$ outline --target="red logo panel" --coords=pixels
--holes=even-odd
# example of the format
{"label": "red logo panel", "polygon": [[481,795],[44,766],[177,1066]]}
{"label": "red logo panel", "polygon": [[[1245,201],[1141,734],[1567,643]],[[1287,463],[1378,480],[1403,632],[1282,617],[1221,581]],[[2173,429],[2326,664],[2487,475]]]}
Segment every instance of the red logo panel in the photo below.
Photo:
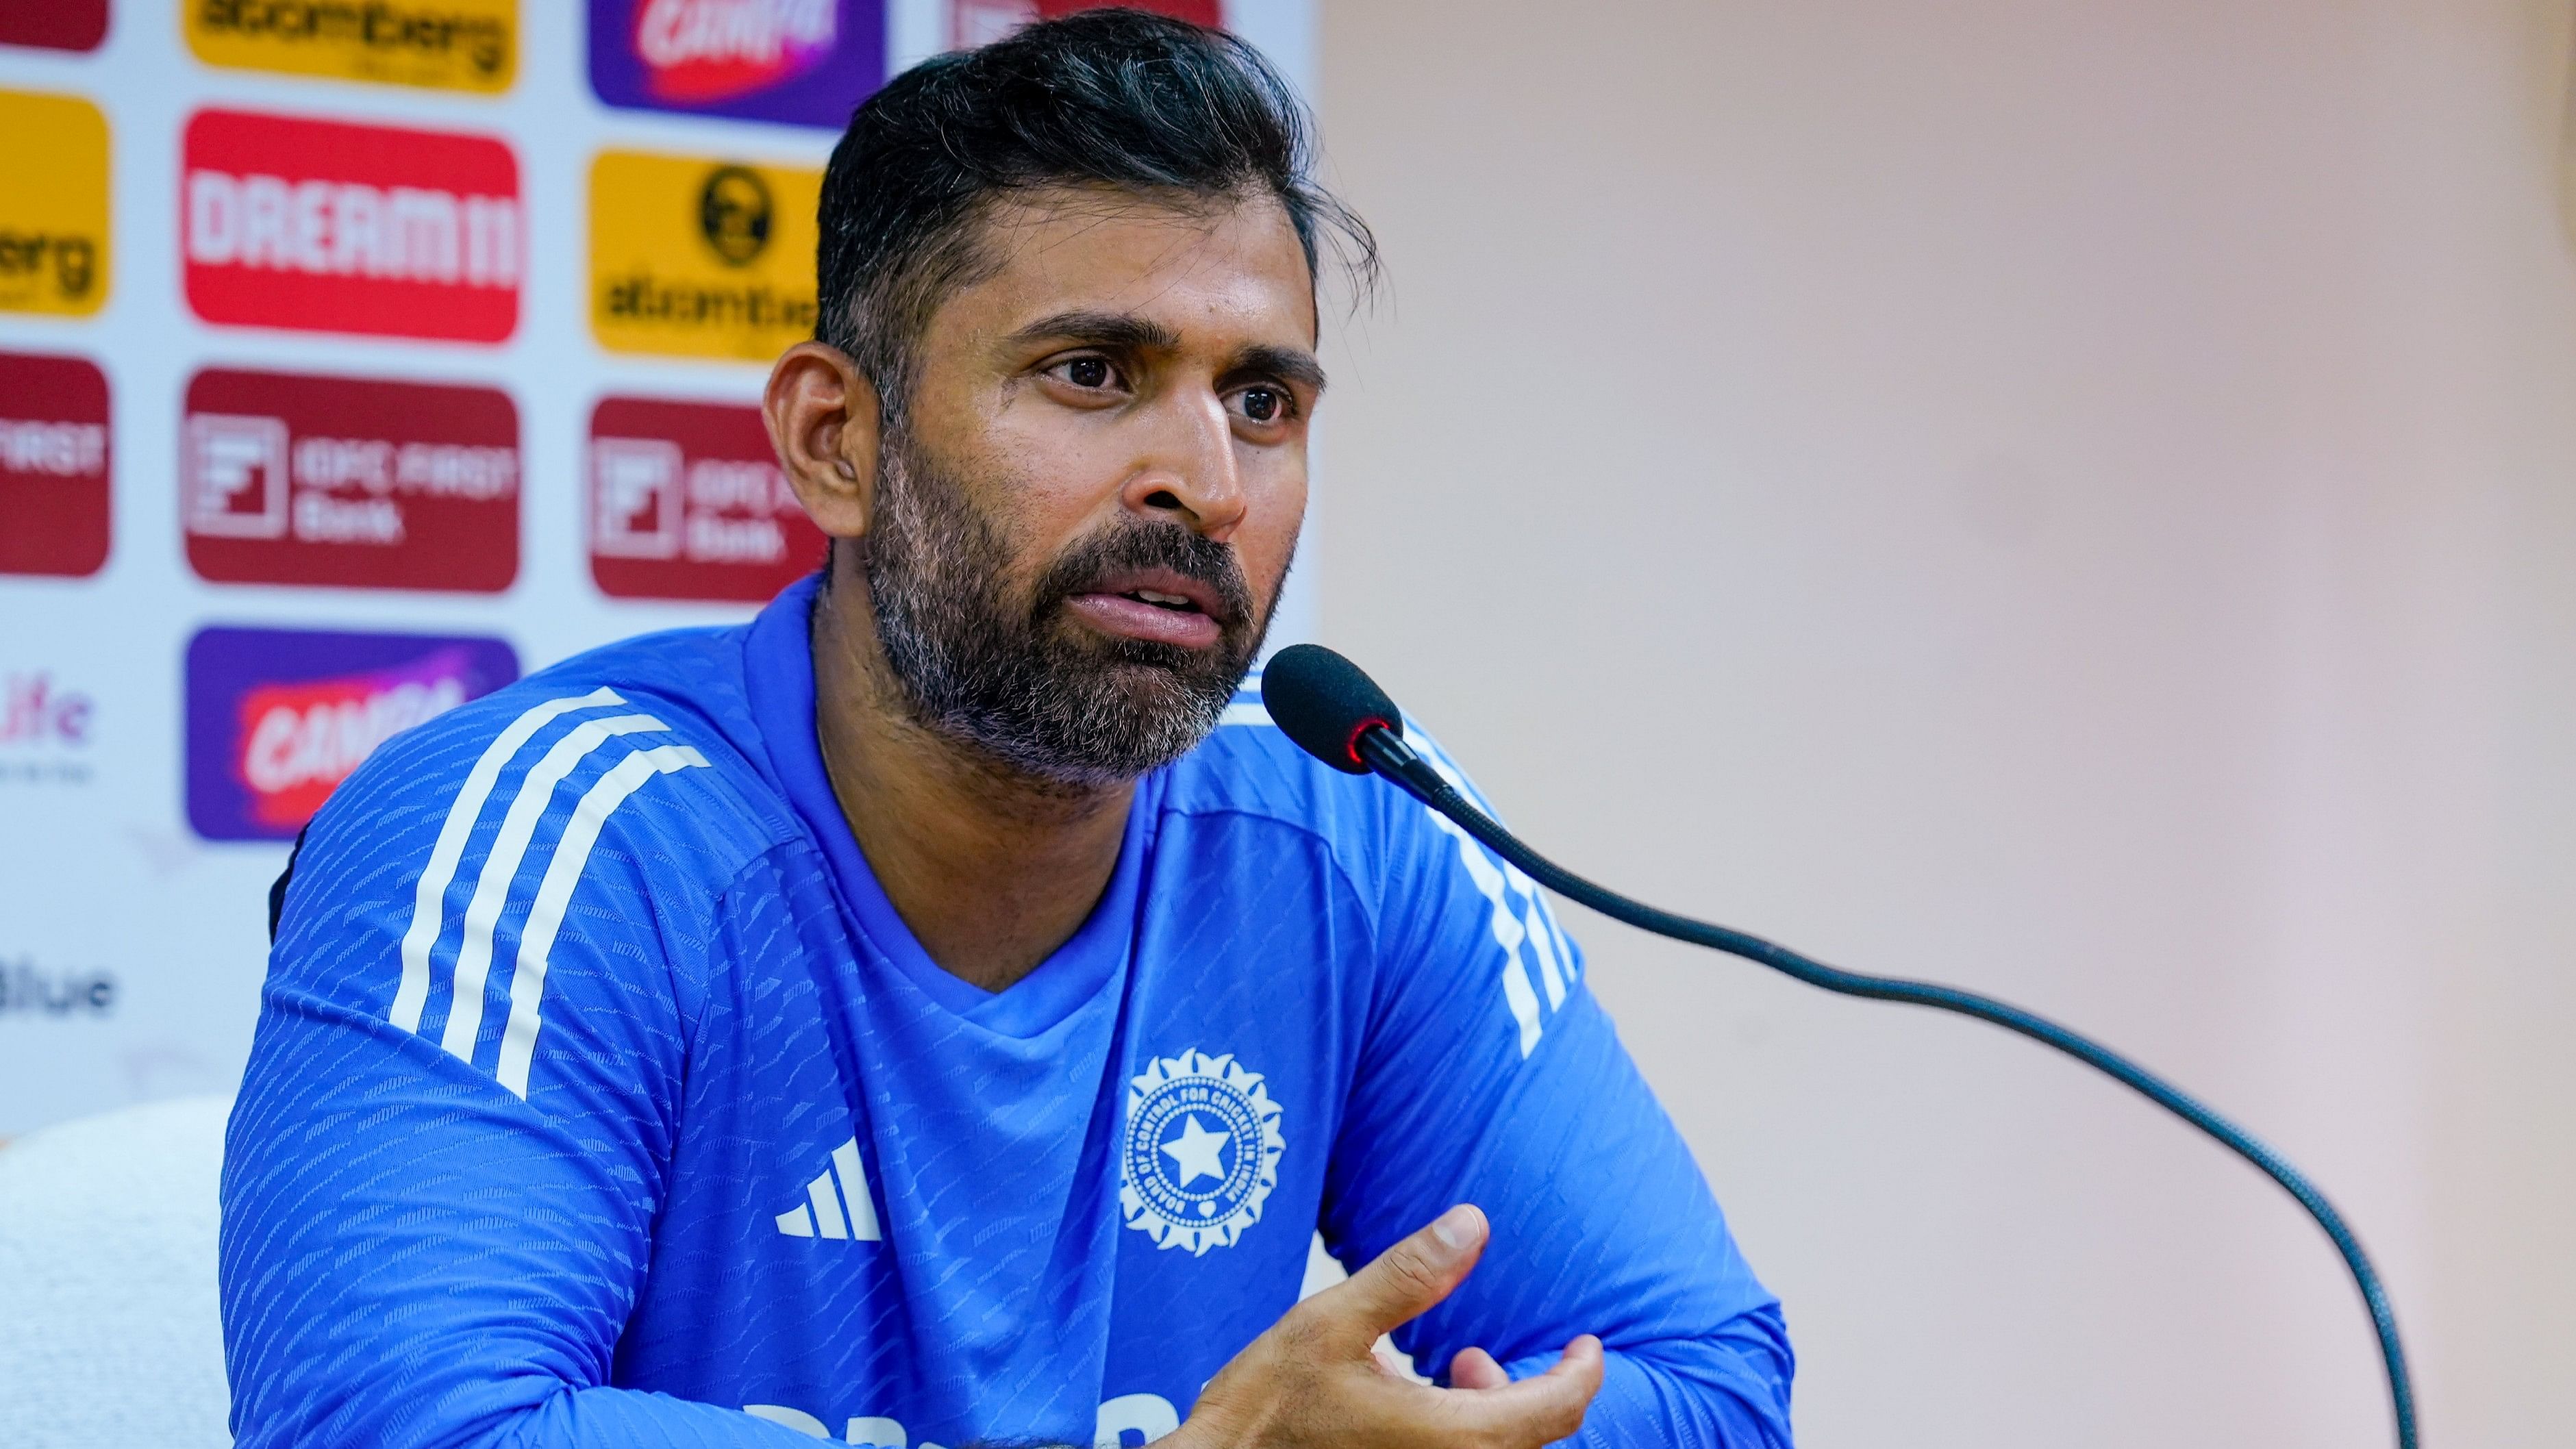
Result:
{"label": "red logo panel", "polygon": [[826,542],[799,506],[780,471],[759,409],[749,406],[612,397],[599,401],[592,414],[589,463],[592,573],[602,591],[616,597],[761,602],[821,564]]}
{"label": "red logo panel", "polygon": [[491,388],[210,369],[191,378],[186,397],[178,479],[189,563],[199,575],[213,581],[488,592],[507,588],[518,573],[521,460],[517,411],[509,396]]}
{"label": "red logo panel", "polygon": [[204,109],[186,127],[180,206],[186,295],[194,312],[211,323],[484,342],[505,341],[518,325],[525,250],[517,161],[505,142],[486,137]]}
{"label": "red logo panel", "polygon": [[94,50],[102,43],[109,25],[108,0],[22,0],[18,3],[0,4],[0,44],[78,51]]}
{"label": "red logo panel", "polygon": [[103,566],[110,547],[110,403],[107,379],[94,364],[80,358],[0,353],[0,574],[89,575]]}

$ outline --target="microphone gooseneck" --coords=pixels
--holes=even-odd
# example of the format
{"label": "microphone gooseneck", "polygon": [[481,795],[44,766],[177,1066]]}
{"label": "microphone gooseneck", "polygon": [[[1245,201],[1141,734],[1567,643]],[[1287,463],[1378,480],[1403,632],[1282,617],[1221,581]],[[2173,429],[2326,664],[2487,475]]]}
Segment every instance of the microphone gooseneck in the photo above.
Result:
{"label": "microphone gooseneck", "polygon": [[2303,1174],[2278,1153],[2190,1095],[2122,1055],[2064,1026],[1995,998],[1936,983],[1876,976],[1834,968],[1762,938],[1661,910],[1596,885],[1543,857],[1478,808],[1402,738],[1401,713],[1358,666],[1321,646],[1297,645],[1281,650],[1263,672],[1264,706],[1291,740],[1338,770],[1382,775],[1549,889],[1614,919],[1653,933],[1738,956],[1839,994],[1925,1006],[1973,1017],[2043,1043],[2122,1082],[2245,1158],[2290,1194],[2324,1230],[2349,1270],[2372,1321],[2388,1384],[2399,1449],[2418,1449],[2416,1416],[2409,1372],[2389,1301],[2371,1261],[2339,1211]]}

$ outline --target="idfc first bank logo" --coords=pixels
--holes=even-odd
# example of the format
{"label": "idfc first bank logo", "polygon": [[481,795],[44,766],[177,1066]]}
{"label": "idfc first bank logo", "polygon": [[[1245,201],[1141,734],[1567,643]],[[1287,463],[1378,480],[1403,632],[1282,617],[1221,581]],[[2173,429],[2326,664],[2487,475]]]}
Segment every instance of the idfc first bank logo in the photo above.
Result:
{"label": "idfc first bank logo", "polygon": [[590,77],[597,97],[610,106],[707,114],[842,129],[856,105],[885,83],[886,22],[884,0],[590,0]]}
{"label": "idfc first bank logo", "polygon": [[292,838],[340,782],[392,735],[516,679],[517,656],[507,643],[493,638],[214,627],[200,631],[189,643],[186,665],[187,811],[196,833],[211,840],[279,840]]}
{"label": "idfc first bank logo", "polygon": [[220,324],[493,343],[506,340],[517,328],[524,271],[524,216],[517,159],[505,142],[488,137],[205,109],[186,127],[180,203],[186,296],[199,317]]}

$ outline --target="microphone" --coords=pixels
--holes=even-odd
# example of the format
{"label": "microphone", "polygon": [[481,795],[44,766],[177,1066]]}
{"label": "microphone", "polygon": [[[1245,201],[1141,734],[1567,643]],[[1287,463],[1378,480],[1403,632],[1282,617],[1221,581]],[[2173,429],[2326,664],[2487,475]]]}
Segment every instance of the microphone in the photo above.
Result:
{"label": "microphone", "polygon": [[1266,665],[1261,683],[1264,706],[1283,733],[1317,759],[1347,773],[1381,775],[1556,893],[1639,929],[1751,960],[1821,989],[1847,995],[1931,1007],[1982,1020],[2042,1043],[2117,1079],[2245,1158],[2290,1194],[2326,1232],[2356,1284],[2373,1324],[2391,1399],[2399,1449],[2417,1449],[2416,1415],[2408,1369],[2390,1303],[2366,1253],[2333,1203],[2285,1158],[2182,1090],[2106,1046],[2032,1012],[1988,996],[1936,983],[1869,975],[1829,966],[1759,937],[1650,907],[1581,878],[1537,853],[1468,800],[1438,768],[1404,741],[1401,711],[1363,670],[1337,653],[1309,643],[1282,648]]}

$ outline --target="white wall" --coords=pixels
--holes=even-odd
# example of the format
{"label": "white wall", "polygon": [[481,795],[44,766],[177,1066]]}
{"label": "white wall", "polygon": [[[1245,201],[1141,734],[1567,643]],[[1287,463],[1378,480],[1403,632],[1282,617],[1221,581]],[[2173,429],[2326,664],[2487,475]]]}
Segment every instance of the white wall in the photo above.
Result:
{"label": "white wall", "polygon": [[[2380,1256],[2416,1354],[2430,1443],[2567,1443],[2576,1379],[2576,589],[2576,249],[2559,214],[2571,23],[2565,1],[1946,4],[1330,0],[1320,59],[1333,173],[1386,242],[1393,293],[1332,342],[1322,633],[1378,671],[1536,838],[1611,881],[1859,967],[1962,981],[2064,1016],[2178,1076],[2317,1173]],[[2365,1319],[2321,1235],[2251,1170],[2082,1069],[1973,1023],[1838,999],[1585,919],[1598,989],[1693,1142],[1799,1340],[1799,1427],[1808,1446],[2353,1445],[2389,1442]]]}

